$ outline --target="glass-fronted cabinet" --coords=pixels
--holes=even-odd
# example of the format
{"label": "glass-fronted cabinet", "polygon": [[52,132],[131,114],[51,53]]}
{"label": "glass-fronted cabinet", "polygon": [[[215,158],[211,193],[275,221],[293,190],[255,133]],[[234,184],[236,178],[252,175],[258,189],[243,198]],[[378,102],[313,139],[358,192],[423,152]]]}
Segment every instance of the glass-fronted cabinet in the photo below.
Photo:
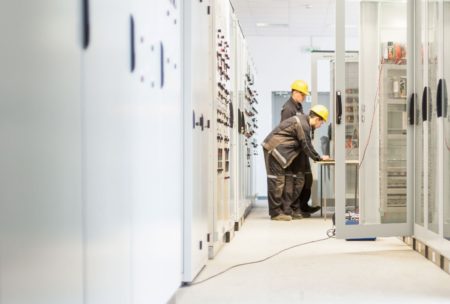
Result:
{"label": "glass-fronted cabinet", "polygon": [[415,1],[416,6],[415,13],[416,24],[415,29],[415,78],[416,82],[415,89],[418,94],[417,107],[418,118],[415,124],[415,197],[415,219],[414,234],[424,241],[445,236],[449,220],[448,201],[448,187],[449,183],[448,170],[447,130],[448,126],[447,119],[444,113],[447,106],[446,80],[450,75],[450,70],[448,66],[448,56],[446,51],[450,44],[448,40],[449,16],[450,18],[448,1],[428,0]]}
{"label": "glass-fronted cabinet", "polygon": [[[359,146],[359,76],[358,55],[358,51],[348,51],[345,55],[345,79],[348,86],[346,89],[345,109],[348,114],[346,118],[345,146],[347,159],[346,164],[346,199],[349,210],[357,214],[358,206],[358,168]],[[330,117],[328,121],[329,125],[316,131],[315,136],[315,146],[320,148],[322,153],[328,155],[335,160],[335,147],[334,132],[336,121],[334,118],[335,108],[335,95],[328,93],[335,91],[334,87],[335,73],[335,51],[313,51],[311,54],[311,79],[312,89],[311,93],[312,101],[317,101],[317,103],[326,105],[330,110]],[[334,166],[329,163],[325,164],[321,164],[318,168],[319,184],[318,194],[322,207],[322,214],[330,214],[334,213],[334,185],[335,175]],[[322,97],[317,90],[320,81],[324,81],[325,78],[330,82],[329,92],[321,92]],[[323,97],[327,97],[325,101]]]}
{"label": "glass-fronted cabinet", "polygon": [[[351,49],[359,52],[358,116],[354,115],[352,107],[346,105],[354,93],[351,89],[351,81],[343,77],[335,77],[336,109],[343,109],[334,116],[342,120],[335,127],[336,166],[335,196],[336,206],[336,237],[360,237],[398,235],[411,235],[420,242],[450,258],[450,236],[450,125],[447,83],[450,77],[450,1],[441,0],[391,1],[363,1],[337,0],[336,23],[336,75],[346,75],[345,52]],[[350,177],[346,169],[347,162],[353,159],[347,152],[350,145],[349,132],[356,116],[358,120],[358,134],[359,144],[357,158],[359,173],[359,209],[352,213],[351,204],[346,196],[347,181]]]}
{"label": "glass-fronted cabinet", "polygon": [[346,83],[346,90],[345,107],[346,117],[345,140],[346,158],[349,160],[358,160],[359,150],[359,88],[358,61],[352,62],[346,61],[346,73],[345,77]]}
{"label": "glass-fronted cabinet", "polygon": [[[413,213],[411,201],[412,197],[408,190],[412,175],[408,166],[408,145],[412,145],[411,127],[408,123],[408,97],[411,92],[410,83],[414,83],[409,72],[412,68],[412,60],[408,60],[408,53],[412,40],[408,35],[412,30],[412,19],[406,18],[412,2],[388,1],[357,1],[344,0],[338,1],[336,18],[337,22],[336,43],[336,75],[346,75],[351,68],[344,63],[346,51],[357,51],[359,60],[355,65],[359,71],[346,77],[335,76],[336,100],[335,126],[336,172],[335,192],[336,202],[336,237],[369,237],[410,234]],[[349,164],[356,170],[358,178],[355,191],[358,204],[355,209],[355,200],[347,196],[348,181],[355,176],[348,171]]]}
{"label": "glass-fronted cabinet", "polygon": [[359,63],[357,59],[353,61],[346,60],[345,66],[346,68],[345,81],[346,85],[345,92],[345,103],[344,105],[346,114],[345,119],[345,136],[346,174],[346,194],[345,198],[348,212],[355,214],[359,214],[358,190],[359,142]]}
{"label": "glass-fronted cabinet", "polygon": [[[345,168],[346,174],[345,193],[346,211],[350,212],[353,214],[359,214],[358,190],[359,164],[359,82],[359,68],[358,53],[352,50],[346,52],[345,67],[345,81],[346,85],[345,92],[345,100],[343,106],[346,113],[345,120]],[[336,142],[333,134],[330,141],[331,147],[331,157],[335,159],[335,148]],[[334,133],[336,126],[337,121],[333,120],[331,127]],[[335,72],[335,62],[333,59],[332,64],[332,72]],[[334,74],[332,76],[332,91],[334,91]],[[338,109],[334,106],[331,112],[335,113]],[[336,173],[333,169],[331,172]]]}
{"label": "glass-fronted cabinet", "polygon": [[439,233],[438,220],[437,183],[438,179],[437,160],[438,162],[437,147],[438,121],[437,116],[437,88],[438,68],[440,64],[441,56],[438,56],[439,46],[439,31],[438,26],[441,21],[439,11],[439,1],[432,0],[427,2],[427,51],[427,74],[426,76],[430,94],[427,99],[426,109],[427,119],[427,150],[428,154],[427,161],[428,173],[426,179],[428,183],[427,190],[427,211],[426,209],[428,229],[436,233]]}
{"label": "glass-fronted cabinet", "polygon": [[[380,112],[379,116],[379,149],[380,161],[379,165],[380,201],[380,217],[382,223],[406,222],[407,184],[407,109],[407,85],[405,48],[404,44],[396,43],[390,41],[386,43],[382,43],[382,56],[379,100]],[[398,56],[396,53],[402,53]]]}

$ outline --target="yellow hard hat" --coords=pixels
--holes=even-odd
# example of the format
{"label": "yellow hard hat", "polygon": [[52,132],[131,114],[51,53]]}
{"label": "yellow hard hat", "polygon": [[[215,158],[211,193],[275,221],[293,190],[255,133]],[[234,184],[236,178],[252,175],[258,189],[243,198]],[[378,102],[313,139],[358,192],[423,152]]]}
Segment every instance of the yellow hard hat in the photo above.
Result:
{"label": "yellow hard hat", "polygon": [[315,113],[317,115],[323,119],[326,122],[328,118],[329,113],[328,109],[324,106],[319,104],[320,105],[315,105],[311,108],[311,112]]}
{"label": "yellow hard hat", "polygon": [[310,95],[309,92],[308,85],[305,81],[301,80],[297,80],[293,82],[290,89],[298,91],[306,95]]}

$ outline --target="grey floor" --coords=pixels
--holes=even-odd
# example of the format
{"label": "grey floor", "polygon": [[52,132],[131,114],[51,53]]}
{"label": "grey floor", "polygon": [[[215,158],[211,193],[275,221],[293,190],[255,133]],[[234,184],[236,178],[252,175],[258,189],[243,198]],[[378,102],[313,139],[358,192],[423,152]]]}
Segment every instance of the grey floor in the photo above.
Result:
{"label": "grey floor", "polygon": [[[235,268],[223,274],[198,285],[180,288],[176,295],[176,304],[231,303],[412,303],[450,303],[450,276],[406,245],[399,238],[379,238],[375,241],[351,242],[332,238],[290,249],[264,262]],[[267,213],[266,202],[258,202],[252,210],[241,229],[230,243],[225,245],[215,258],[209,262],[195,281],[200,281],[236,264],[262,259],[290,246],[315,240],[326,238],[326,232],[331,226],[331,221],[316,217],[288,222],[278,222],[269,220]]]}

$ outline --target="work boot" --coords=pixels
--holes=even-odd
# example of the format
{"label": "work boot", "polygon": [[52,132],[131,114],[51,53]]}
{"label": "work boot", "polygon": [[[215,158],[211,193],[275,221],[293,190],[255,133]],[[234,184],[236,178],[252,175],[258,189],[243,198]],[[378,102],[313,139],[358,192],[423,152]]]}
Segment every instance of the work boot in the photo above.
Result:
{"label": "work boot", "polygon": [[321,207],[319,206],[311,206],[313,207],[308,207],[308,210],[307,211],[311,214],[315,213],[321,209]]}
{"label": "work boot", "polygon": [[301,213],[304,218],[308,218],[312,216],[310,215],[320,210],[322,208],[319,206],[310,207],[309,204],[306,208],[303,208],[301,209]]}
{"label": "work boot", "polygon": [[282,213],[275,216],[271,217],[271,220],[282,221],[291,221],[292,219],[292,217],[290,215],[282,214]]}
{"label": "work boot", "polygon": [[303,218],[303,215],[300,213],[293,213],[291,216],[293,220],[298,220]]}

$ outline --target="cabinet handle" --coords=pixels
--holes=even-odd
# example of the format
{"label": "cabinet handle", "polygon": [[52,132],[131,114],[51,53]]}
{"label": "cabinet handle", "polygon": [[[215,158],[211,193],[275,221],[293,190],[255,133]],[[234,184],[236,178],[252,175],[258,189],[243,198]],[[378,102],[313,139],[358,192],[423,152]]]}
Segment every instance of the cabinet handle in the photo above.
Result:
{"label": "cabinet handle", "polygon": [[134,72],[136,63],[135,48],[135,26],[134,19],[132,15],[130,15],[130,71],[131,73]]}
{"label": "cabinet handle", "polygon": [[203,114],[202,114],[199,119],[199,124],[201,128],[202,131],[204,131],[204,118]]}
{"label": "cabinet handle", "polygon": [[417,97],[417,94],[413,93],[412,93],[410,97],[409,106],[409,123],[410,125],[414,125],[415,123],[415,119],[416,113],[415,109]]}
{"label": "cabinet handle", "polygon": [[87,49],[89,45],[90,39],[90,31],[89,12],[89,0],[82,0],[82,16],[83,36],[82,40],[83,38],[82,44],[83,42],[83,49]]}
{"label": "cabinet handle", "polygon": [[197,123],[196,120],[195,111],[193,111],[193,129],[197,128],[195,127],[197,126],[201,127],[201,131],[203,131],[205,126],[204,123],[204,118],[203,114],[200,115],[199,120]]}
{"label": "cabinet handle", "polygon": [[233,104],[230,100],[229,107],[229,112],[230,110],[229,116],[230,114],[229,118],[230,126],[228,127],[233,128],[234,126],[234,111]]}
{"label": "cabinet handle", "polygon": [[437,92],[437,98],[436,102],[437,110],[437,117],[443,117],[441,116],[447,117],[447,110],[448,100],[446,83],[445,79],[440,79],[438,83]]}
{"label": "cabinet handle", "polygon": [[422,121],[427,121],[428,119],[428,110],[427,103],[429,102],[431,95],[430,97],[429,87],[424,87],[422,98]]}
{"label": "cabinet handle", "polygon": [[241,111],[240,116],[240,132],[241,134],[245,134],[246,130],[245,118],[244,113],[245,109],[244,111]]}
{"label": "cabinet handle", "polygon": [[237,112],[238,120],[238,133],[241,133],[241,112],[239,108],[238,108]]}
{"label": "cabinet handle", "polygon": [[342,114],[342,106],[341,91],[336,91],[336,124],[341,124]]}
{"label": "cabinet handle", "polygon": [[427,98],[427,120],[431,122],[432,118],[432,101],[431,88],[429,87],[427,87],[427,93],[428,91]]}
{"label": "cabinet handle", "polygon": [[446,81],[447,80],[443,79],[443,96],[442,103],[443,101],[442,108],[442,113],[444,118],[446,118],[448,114],[448,94],[447,90]]}
{"label": "cabinet handle", "polygon": [[164,87],[165,75],[164,68],[165,70],[164,61],[164,46],[162,42],[160,42],[160,88],[162,88]]}
{"label": "cabinet handle", "polygon": [[442,79],[439,79],[436,94],[437,94],[436,96],[437,118],[442,117]]}

